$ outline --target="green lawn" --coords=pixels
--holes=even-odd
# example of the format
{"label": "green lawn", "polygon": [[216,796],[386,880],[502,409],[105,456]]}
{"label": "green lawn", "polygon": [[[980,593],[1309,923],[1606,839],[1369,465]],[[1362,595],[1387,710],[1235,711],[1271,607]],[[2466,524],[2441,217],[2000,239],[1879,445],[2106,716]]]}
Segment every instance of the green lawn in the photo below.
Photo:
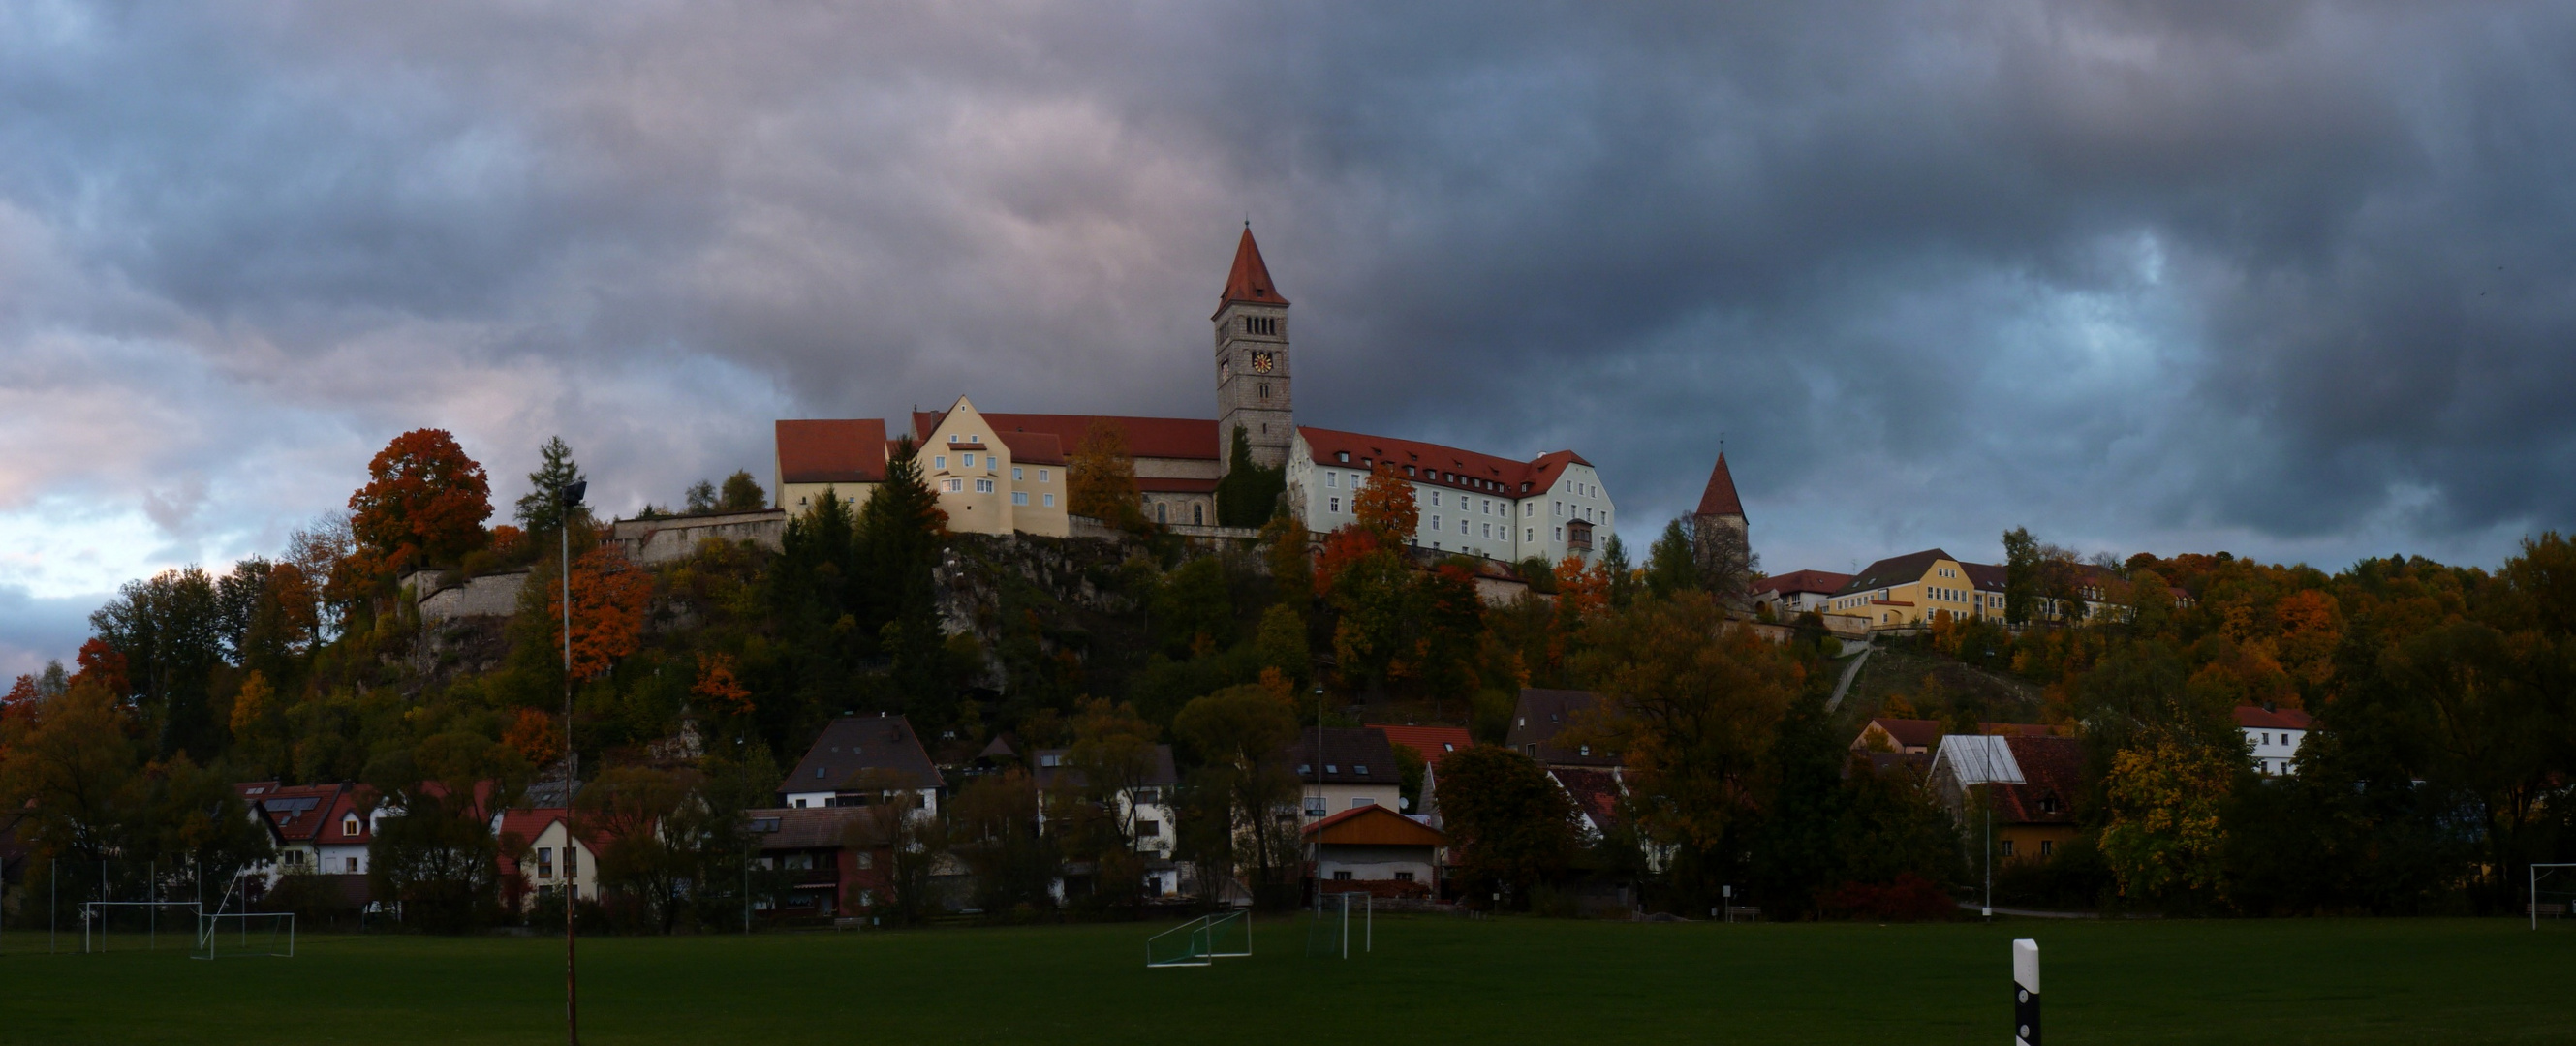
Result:
{"label": "green lawn", "polygon": [[[1428,918],[1380,919],[1375,954],[1346,961],[1304,958],[1302,930],[1286,921],[1260,924],[1254,957],[1194,969],[1144,969],[1139,925],[658,939],[594,939],[583,942],[584,1041],[598,1043],[1276,1043],[1306,1046],[1389,1043],[2003,1043],[2008,1033],[2008,940],[2032,935],[2044,948],[2048,1032],[2058,1044],[2576,1042],[2576,926],[2433,920],[1942,924],[1937,926],[1632,924]],[[561,941],[511,938],[307,937],[297,958],[189,961],[180,950],[44,957],[42,937],[11,933],[0,953],[0,1037],[9,1042],[561,1043]]]}

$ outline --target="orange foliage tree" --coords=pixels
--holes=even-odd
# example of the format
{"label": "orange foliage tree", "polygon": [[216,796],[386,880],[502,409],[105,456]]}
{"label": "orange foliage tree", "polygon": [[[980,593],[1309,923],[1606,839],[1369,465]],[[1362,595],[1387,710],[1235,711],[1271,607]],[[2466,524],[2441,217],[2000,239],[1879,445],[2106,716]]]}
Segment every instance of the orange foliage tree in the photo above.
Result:
{"label": "orange foliage tree", "polygon": [[[638,647],[653,584],[648,573],[628,560],[617,545],[601,543],[575,560],[571,578],[572,612],[571,667],[574,678],[587,680],[597,678]],[[550,589],[550,620],[557,649],[562,649],[564,610],[561,586]]]}
{"label": "orange foliage tree", "polygon": [[692,692],[705,700],[710,710],[723,714],[747,715],[756,709],[749,692],[736,678],[734,658],[730,654],[700,652],[697,656],[699,672]]}
{"label": "orange foliage tree", "polygon": [[1411,484],[1399,476],[1393,465],[1383,461],[1378,463],[1365,484],[1353,497],[1353,511],[1359,527],[1369,531],[1388,547],[1400,546],[1415,534],[1419,525],[1419,510]]}
{"label": "orange foliage tree", "polygon": [[514,721],[503,733],[502,743],[525,757],[530,765],[543,767],[551,763],[563,753],[562,736],[554,716],[534,708],[522,708],[517,711]]}
{"label": "orange foliage tree", "polygon": [[370,482],[350,496],[351,526],[366,577],[377,582],[425,563],[447,561],[482,546],[488,537],[481,524],[492,512],[485,469],[466,455],[446,430],[420,429],[397,436],[369,463]]}

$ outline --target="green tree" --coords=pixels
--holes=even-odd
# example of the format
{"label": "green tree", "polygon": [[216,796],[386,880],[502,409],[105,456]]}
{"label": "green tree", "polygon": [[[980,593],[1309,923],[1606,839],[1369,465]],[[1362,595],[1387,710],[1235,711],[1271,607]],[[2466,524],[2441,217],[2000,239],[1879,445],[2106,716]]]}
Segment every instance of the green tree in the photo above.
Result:
{"label": "green tree", "polygon": [[185,751],[210,760],[223,752],[224,728],[210,702],[214,672],[224,663],[225,611],[214,581],[203,569],[193,566],[125,584],[116,596],[89,617],[93,632],[124,659],[126,677],[139,708],[152,728],[156,750],[164,754]]}
{"label": "green tree", "polygon": [[1631,562],[1626,545],[1617,534],[1613,533],[1607,539],[1603,547],[1601,566],[1608,580],[1607,597],[1612,610],[1624,610],[1633,603],[1640,585],[1638,572]]}
{"label": "green tree", "polygon": [[[530,536],[551,535],[566,523],[560,496],[567,487],[586,481],[568,445],[559,435],[551,437],[540,449],[541,463],[537,470],[528,474],[531,491],[516,503],[515,517]],[[586,517],[586,509],[574,510]]]}
{"label": "green tree", "polygon": [[1241,834],[1242,845],[1228,848],[1248,865],[1257,895],[1267,903],[1276,903],[1294,868],[1296,848],[1294,821],[1283,825],[1273,814],[1296,801],[1299,782],[1287,764],[1286,747],[1298,728],[1287,703],[1258,685],[1232,686],[1189,702],[1174,719],[1174,731],[1209,769],[1199,780],[1200,792],[1226,811],[1225,821]]}
{"label": "green tree", "polygon": [[1259,623],[1254,645],[1257,657],[1264,668],[1277,670],[1283,678],[1300,686],[1310,677],[1312,669],[1311,653],[1306,622],[1293,606],[1282,602],[1265,610]]}
{"label": "green tree", "polygon": [[1573,805],[1564,792],[1533,759],[1508,749],[1482,745],[1449,754],[1443,762],[1439,785],[1439,802],[1445,830],[1458,850],[1458,875],[1471,899],[1502,889],[1508,907],[1526,907],[1531,887],[1559,876],[1574,858],[1580,842]]}
{"label": "green tree", "polygon": [[703,514],[715,511],[717,506],[717,490],[713,483],[702,479],[692,484],[684,493],[684,511],[690,514]]}
{"label": "green tree", "polygon": [[882,649],[892,655],[894,684],[906,703],[904,710],[920,718],[923,730],[943,730],[954,714],[948,655],[939,623],[933,572],[939,562],[948,520],[923,475],[916,447],[908,439],[899,443],[889,461],[886,477],[861,510],[857,524],[858,568],[867,584],[862,623],[879,631]]}
{"label": "green tree", "polygon": [[2026,624],[2034,619],[2034,604],[2041,582],[2040,575],[2039,544],[2025,528],[2017,527],[2003,534],[2006,565],[2005,615],[2007,622],[2015,625]]}
{"label": "green tree", "polygon": [[730,512],[756,511],[767,507],[767,494],[748,471],[738,470],[724,481],[716,507],[719,511]]}
{"label": "green tree", "polygon": [[1236,635],[1230,586],[1223,563],[1218,557],[1202,555],[1163,575],[1156,584],[1151,604],[1153,624],[1167,652],[1182,657],[1207,654],[1232,644]]}
{"label": "green tree", "polygon": [[1253,462],[1247,433],[1241,426],[1233,428],[1229,461],[1225,475],[1216,488],[1218,523],[1231,527],[1260,527],[1278,512],[1280,495],[1285,491],[1285,466],[1259,466]]}
{"label": "green tree", "polygon": [[1650,547],[1644,580],[1647,589],[1658,598],[1669,598],[1681,592],[1700,589],[1701,583],[1696,563],[1693,538],[1681,519],[1670,520]]}

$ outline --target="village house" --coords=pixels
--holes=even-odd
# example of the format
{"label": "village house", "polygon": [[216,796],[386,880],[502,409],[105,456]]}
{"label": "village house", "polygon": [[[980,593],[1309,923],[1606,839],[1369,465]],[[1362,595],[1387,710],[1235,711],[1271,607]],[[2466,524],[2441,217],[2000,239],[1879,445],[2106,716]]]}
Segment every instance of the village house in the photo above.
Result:
{"label": "village house", "polygon": [[519,808],[504,810],[495,817],[494,830],[499,846],[500,882],[505,905],[524,911],[533,906],[537,898],[568,891],[573,899],[596,898],[596,860],[586,860],[584,852],[592,847],[568,836],[563,807],[533,809]]}
{"label": "village house", "polygon": [[2072,802],[2080,790],[2084,761],[2081,741],[2066,737],[2013,733],[2009,734],[1949,735],[1943,738],[1931,770],[1932,783],[1964,828],[1983,832],[1989,809],[1997,861],[2047,859],[2078,834]]}
{"label": "village house", "polygon": [[1768,608],[1776,620],[1787,620],[1808,612],[1830,613],[1834,594],[1850,584],[1852,575],[1812,570],[1800,570],[1767,578],[1753,584],[1749,589],[1756,609]]}
{"label": "village house", "polygon": [[784,806],[792,808],[863,806],[889,802],[908,804],[922,818],[937,816],[945,781],[921,744],[919,736],[904,716],[875,713],[843,715],[829,722],[777,790]]}
{"label": "village house", "polygon": [[363,884],[376,816],[374,792],[351,783],[291,786],[265,780],[234,785],[254,816],[270,831],[276,857],[261,868],[270,887],[285,874],[356,876]]}
{"label": "village house", "polygon": [[2304,737],[2313,724],[2313,718],[2300,709],[2271,710],[2257,706],[2237,706],[2234,712],[2256,772],[2270,777],[2296,773],[2295,759]]}
{"label": "village house", "polygon": [[[1156,745],[1146,774],[1134,788],[1121,788],[1110,800],[1109,812],[1130,832],[1135,852],[1148,858],[1144,885],[1149,898],[1187,892],[1185,867],[1173,859],[1177,846],[1178,828],[1174,805],[1179,778],[1171,745]],[[1040,828],[1043,834],[1049,828],[1044,800],[1072,801],[1088,787],[1084,772],[1068,760],[1069,748],[1036,749],[1032,779],[1042,798]]]}
{"label": "village house", "polygon": [[1387,739],[1391,747],[1410,750],[1424,765],[1423,779],[1413,813],[1421,815],[1436,829],[1441,824],[1437,803],[1437,785],[1440,766],[1450,755],[1474,746],[1469,732],[1462,727],[1368,724],[1368,728],[1380,731]]}
{"label": "village house", "polygon": [[1326,728],[1306,727],[1286,747],[1285,760],[1300,781],[1303,798],[1301,827],[1321,820],[1332,814],[1373,804],[1401,814],[1401,775],[1386,735],[1380,730],[1365,728]]}
{"label": "village house", "polygon": [[1438,853],[1447,845],[1442,832],[1382,805],[1367,804],[1339,811],[1302,828],[1301,840],[1313,848],[1313,877],[1324,892],[1366,891],[1381,897],[1431,897],[1436,889]]}
{"label": "village house", "polygon": [[1585,741],[1560,742],[1558,737],[1598,704],[1598,696],[1586,691],[1522,688],[1506,736],[1506,746],[1550,767],[1605,768],[1620,766],[1619,755]]}
{"label": "village house", "polygon": [[757,850],[752,866],[770,888],[754,890],[753,911],[774,921],[848,917],[877,905],[885,889],[893,850],[886,843],[886,825],[874,819],[888,814],[877,808],[853,805],[815,806],[746,809],[745,824]]}

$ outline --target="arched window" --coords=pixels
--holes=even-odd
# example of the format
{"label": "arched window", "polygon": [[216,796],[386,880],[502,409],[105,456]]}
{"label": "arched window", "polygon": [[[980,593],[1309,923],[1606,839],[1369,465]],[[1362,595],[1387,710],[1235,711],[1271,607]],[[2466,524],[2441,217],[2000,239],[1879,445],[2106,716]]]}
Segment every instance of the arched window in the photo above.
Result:
{"label": "arched window", "polygon": [[1193,525],[1204,525],[1204,505],[1194,504],[1192,508]]}
{"label": "arched window", "polygon": [[1156,521],[1158,524],[1167,522],[1166,514],[1167,506],[1161,503],[1157,503],[1155,507],[1156,517]]}

